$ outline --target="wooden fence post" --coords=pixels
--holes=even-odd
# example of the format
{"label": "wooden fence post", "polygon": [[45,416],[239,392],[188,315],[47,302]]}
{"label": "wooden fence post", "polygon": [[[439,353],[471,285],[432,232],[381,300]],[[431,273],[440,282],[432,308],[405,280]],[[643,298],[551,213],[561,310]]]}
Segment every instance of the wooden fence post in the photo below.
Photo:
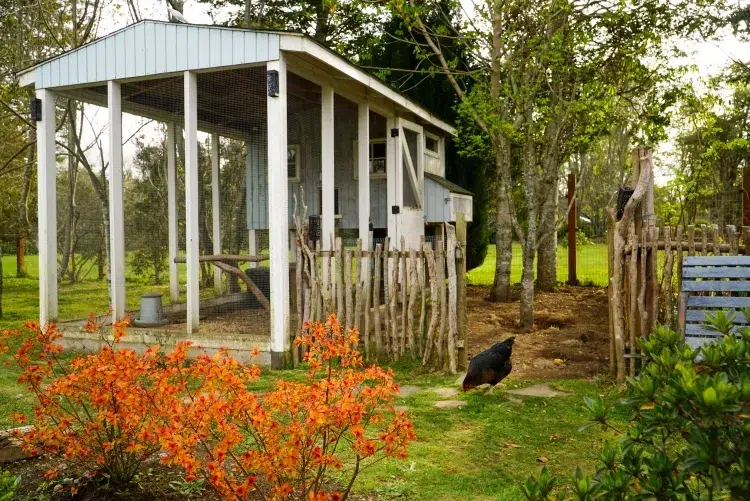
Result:
{"label": "wooden fence post", "polygon": [[567,181],[567,198],[569,206],[568,217],[568,285],[578,285],[577,276],[576,247],[576,218],[577,220],[575,195],[576,187],[576,177],[575,173],[569,173]]}
{"label": "wooden fence post", "polygon": [[613,291],[612,281],[614,274],[614,233],[615,229],[614,222],[610,219],[608,222],[608,230],[607,234],[608,246],[608,278],[607,283],[608,305],[610,353],[609,368],[611,376],[616,374],[616,352],[615,347],[614,324]]}
{"label": "wooden fence post", "polygon": [[746,165],[743,170],[743,178],[742,201],[742,226],[750,226],[750,165]]}
{"label": "wooden fence post", "polygon": [[464,370],[468,368],[467,342],[467,300],[466,277],[466,267],[467,260],[466,255],[468,247],[467,236],[467,227],[464,213],[458,213],[456,217],[456,236],[457,242],[461,247],[461,251],[456,263],[457,285],[457,319],[458,337],[457,341],[458,357],[458,366],[459,370]]}

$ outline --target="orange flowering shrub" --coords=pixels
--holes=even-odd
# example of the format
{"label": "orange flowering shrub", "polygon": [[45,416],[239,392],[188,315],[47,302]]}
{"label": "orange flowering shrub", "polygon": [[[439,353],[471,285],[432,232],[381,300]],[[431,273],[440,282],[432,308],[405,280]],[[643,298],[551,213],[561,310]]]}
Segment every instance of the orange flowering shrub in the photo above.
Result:
{"label": "orange flowering shrub", "polygon": [[[326,323],[307,325],[298,341],[308,347],[306,359],[310,367],[305,382],[279,382],[270,393],[258,394],[248,390],[248,385],[258,378],[259,370],[239,363],[225,353],[199,357],[193,364],[183,364],[185,352],[172,357],[167,364],[178,372],[187,398],[175,400],[170,419],[158,432],[166,455],[163,462],[184,467],[188,480],[204,476],[226,499],[246,499],[252,496],[273,500],[342,500],[347,498],[357,475],[366,467],[384,456],[405,458],[407,445],[416,438],[412,424],[405,414],[393,409],[392,400],[398,389],[393,380],[392,372],[378,367],[363,368],[362,356],[354,349],[358,342],[356,329],[345,334],[333,314]],[[340,483],[335,483],[329,474],[335,471]]]}
{"label": "orange flowering shrub", "polygon": [[[142,356],[132,350],[118,349],[117,345],[128,323],[127,319],[113,325],[114,342],[101,335],[104,346],[98,353],[74,358],[69,364],[59,358],[63,348],[57,342],[62,336],[53,323],[43,328],[33,322],[26,323],[23,330],[2,332],[0,349],[11,354],[11,360],[21,368],[19,380],[39,399],[34,411],[34,428],[20,436],[25,450],[33,454],[44,453],[60,456],[64,461],[93,473],[104,474],[112,484],[123,484],[132,480],[145,461],[157,454],[160,448],[155,432],[164,421],[165,415],[159,412],[159,401],[175,393],[162,373],[158,347],[147,349]],[[92,315],[85,329],[91,332],[105,332]],[[23,423],[27,417],[16,414],[16,420]],[[53,477],[57,472],[51,469],[47,477]]]}

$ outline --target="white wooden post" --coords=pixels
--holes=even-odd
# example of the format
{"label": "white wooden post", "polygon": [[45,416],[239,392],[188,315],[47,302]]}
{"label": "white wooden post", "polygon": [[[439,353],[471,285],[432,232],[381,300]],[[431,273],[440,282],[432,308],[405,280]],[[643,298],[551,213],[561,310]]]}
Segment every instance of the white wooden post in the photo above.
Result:
{"label": "white wooden post", "polygon": [[42,101],[42,120],[37,125],[38,190],[38,213],[39,285],[40,325],[44,326],[49,322],[55,322],[58,318],[57,259],[56,164],[55,129],[55,95],[51,90],[41,89],[36,91],[36,97]]}
{"label": "white wooden post", "polygon": [[[220,143],[218,134],[214,133],[211,138],[212,194],[212,215],[213,237],[213,254],[222,254],[222,242],[220,222],[220,178],[219,151]],[[222,271],[214,266],[214,288],[217,295],[221,294],[223,289],[222,284]]]}
{"label": "white wooden post", "polygon": [[278,96],[267,96],[268,160],[268,210],[269,232],[271,327],[271,362],[273,368],[282,368],[284,361],[284,354],[288,348],[289,308],[289,267],[288,256],[289,242],[288,223],[289,217],[287,167],[287,88],[286,62],[282,52],[278,61],[267,62],[267,71],[278,71]]}
{"label": "white wooden post", "polygon": [[178,251],[177,199],[176,196],[176,191],[177,175],[176,174],[175,123],[167,123],[167,162],[168,222],[169,272],[169,282],[170,302],[174,304],[179,301],[179,272],[178,265],[175,261]]}
{"label": "white wooden post", "polygon": [[335,230],[335,199],[334,176],[334,91],[332,85],[323,85],[322,89],[321,104],[321,133],[322,187],[322,214],[321,229],[322,249],[331,251],[331,236]]}
{"label": "white wooden post", "polygon": [[[358,107],[358,150],[357,154],[358,162],[358,201],[359,237],[362,242],[362,246],[365,251],[370,249],[369,235],[370,213],[370,186],[369,163],[369,107],[368,103],[360,103]],[[366,269],[369,259],[362,259],[360,264],[363,268],[363,272],[360,276],[366,276],[367,271]]]}
{"label": "white wooden post", "polygon": [[[258,256],[257,237],[257,230],[253,229],[249,230],[248,229],[249,247],[249,255],[254,256]],[[257,262],[252,262],[248,264],[250,268],[257,268],[258,264]]]}
{"label": "white wooden post", "polygon": [[399,137],[392,137],[392,130],[397,127],[396,118],[392,116],[387,118],[386,162],[387,202],[387,225],[388,235],[390,238],[391,248],[398,248],[398,218],[396,214],[393,214],[393,206],[399,206],[398,188],[399,184],[397,177],[400,171],[397,168],[397,151],[400,151]]}
{"label": "white wooden post", "polygon": [[[322,212],[321,217],[321,249],[326,250],[333,250],[330,236],[335,235],[335,194],[334,161],[334,91],[332,85],[324,84],[321,88],[321,158],[322,162],[321,181]],[[332,287],[336,287],[336,281],[328,275],[328,267],[323,267],[322,279],[325,286],[331,281]],[[335,260],[331,261],[331,271],[336,277]]]}
{"label": "white wooden post", "polygon": [[110,254],[111,270],[110,274],[111,288],[111,304],[113,321],[119,320],[124,316],[126,307],[125,290],[124,216],[123,191],[122,123],[121,87],[119,82],[113,81],[108,81],[109,144],[109,159],[110,181],[109,187],[110,201]]}
{"label": "white wooden post", "polygon": [[190,71],[184,71],[184,112],[186,199],[186,255],[187,277],[187,331],[189,335],[199,328],[199,301],[200,297],[199,284],[199,236],[198,211],[199,207],[198,192],[198,154],[197,131],[197,75]]}

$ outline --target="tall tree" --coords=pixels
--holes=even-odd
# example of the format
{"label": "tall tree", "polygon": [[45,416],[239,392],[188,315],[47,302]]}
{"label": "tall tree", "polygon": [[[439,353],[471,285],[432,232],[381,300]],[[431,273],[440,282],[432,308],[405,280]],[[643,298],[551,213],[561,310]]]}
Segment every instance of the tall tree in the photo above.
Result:
{"label": "tall tree", "polygon": [[[538,249],[555,234],[560,218],[549,197],[554,198],[562,164],[579,144],[585,144],[605,131],[606,117],[615,99],[640,91],[638,86],[623,89],[618,85],[623,81],[651,80],[649,70],[641,61],[647,57],[657,58],[662,55],[662,42],[665,37],[709,27],[709,17],[702,14],[715,6],[713,2],[697,4],[688,0],[664,5],[658,0],[616,2],[553,0],[491,0],[474,6],[477,15],[447,30],[434,30],[425,20],[428,13],[441,6],[434,2],[391,2],[391,7],[408,25],[416,48],[433,56],[460,99],[463,116],[484,132],[495,158],[498,265],[494,293],[505,283],[510,261],[504,259],[510,248],[511,227],[523,250],[523,264],[520,315],[522,327],[533,325],[534,262]],[[473,64],[483,70],[469,90],[456,77],[456,62],[449,59],[441,47],[446,39],[463,41],[474,58]],[[518,201],[513,198],[515,186],[522,193]],[[519,168],[511,167],[516,160]]]}

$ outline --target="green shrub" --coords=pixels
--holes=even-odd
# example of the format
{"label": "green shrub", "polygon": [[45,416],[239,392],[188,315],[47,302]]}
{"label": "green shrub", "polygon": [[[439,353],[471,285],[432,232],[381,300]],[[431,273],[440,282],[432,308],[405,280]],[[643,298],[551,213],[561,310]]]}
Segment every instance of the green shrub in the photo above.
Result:
{"label": "green shrub", "polygon": [[[710,328],[725,335],[721,340],[696,350],[685,344],[679,334],[663,327],[639,342],[647,361],[638,377],[628,381],[628,397],[622,402],[633,414],[626,430],[616,430],[608,421],[609,410],[601,398],[585,400],[592,419],[584,428],[597,425],[614,430],[621,436],[620,441],[606,444],[600,455],[600,468],[591,476],[578,471],[566,486],[544,469],[539,476],[529,478],[521,487],[528,501],[542,501],[555,499],[594,500],[687,500],[750,499],[750,328],[737,337],[730,335],[731,317],[721,313],[707,319]],[[750,308],[745,314],[750,318]]]}
{"label": "green shrub", "polygon": [[5,470],[0,473],[0,501],[10,501],[15,498],[16,492],[20,483],[20,477],[14,476]]}

